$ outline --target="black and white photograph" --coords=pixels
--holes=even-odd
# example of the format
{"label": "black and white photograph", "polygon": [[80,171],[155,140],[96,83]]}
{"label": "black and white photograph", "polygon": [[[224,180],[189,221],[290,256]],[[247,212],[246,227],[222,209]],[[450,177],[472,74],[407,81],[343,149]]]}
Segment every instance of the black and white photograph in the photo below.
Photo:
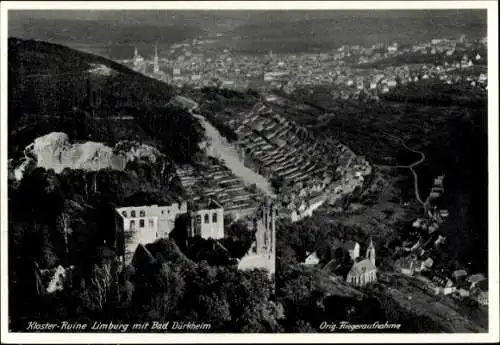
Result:
{"label": "black and white photograph", "polygon": [[279,333],[291,341],[335,342],[345,335],[361,342],[406,340],[398,337],[443,335],[442,341],[498,341],[498,7],[494,1],[444,2],[392,1],[375,9],[377,2],[224,2],[214,3],[164,2],[106,2],[33,4],[2,3],[1,69],[2,79],[1,145],[2,341],[31,343],[43,340],[72,342],[112,334],[124,344],[135,334],[135,341],[184,341],[190,333],[202,344],[218,334],[224,342],[262,341]]}

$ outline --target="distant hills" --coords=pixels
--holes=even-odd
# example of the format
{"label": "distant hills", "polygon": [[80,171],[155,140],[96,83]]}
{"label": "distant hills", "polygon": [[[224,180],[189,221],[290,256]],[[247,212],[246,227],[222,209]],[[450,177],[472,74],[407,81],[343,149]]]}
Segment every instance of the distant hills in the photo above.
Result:
{"label": "distant hills", "polygon": [[290,11],[280,16],[269,11],[262,15],[263,19],[250,21],[234,29],[233,33],[243,38],[233,42],[235,50],[248,52],[257,50],[264,51],[272,50],[276,52],[299,52],[315,50],[323,51],[337,48],[344,44],[349,45],[357,44],[367,46],[380,42],[387,43],[397,41],[401,44],[414,44],[421,41],[426,41],[439,37],[446,37],[457,38],[463,33],[472,39],[481,37],[486,35],[486,11],[417,11],[385,10],[383,11],[307,11],[301,16],[299,11]]}
{"label": "distant hills", "polygon": [[133,46],[148,47],[155,43],[165,46],[199,37],[213,36],[223,34],[217,40],[216,46],[222,49],[251,53],[260,53],[272,50],[276,52],[299,52],[334,49],[343,44],[355,44],[370,45],[377,42],[391,42],[397,39],[402,44],[413,43],[438,37],[458,37],[465,33],[471,39],[486,36],[486,10],[394,10],[372,11],[348,10],[344,11],[297,11],[289,10],[265,11],[261,10],[243,11],[145,11],[64,11],[60,13],[53,11],[13,11],[9,15],[9,36],[14,36],[63,43],[69,46],[80,46],[84,44],[94,51],[102,51],[104,55],[119,59],[129,56],[133,53]]}
{"label": "distant hills", "polygon": [[84,43],[122,44],[140,42],[153,44],[158,41],[168,43],[176,42],[180,40],[192,38],[202,34],[202,30],[194,23],[190,25],[177,25],[169,21],[157,21],[159,20],[137,22],[132,19],[125,21],[89,19],[85,20],[72,18],[74,10],[70,12],[66,18],[57,17],[53,19],[37,12],[27,23],[25,14],[19,15],[13,14],[10,21],[9,36],[14,37],[34,39],[53,42]]}

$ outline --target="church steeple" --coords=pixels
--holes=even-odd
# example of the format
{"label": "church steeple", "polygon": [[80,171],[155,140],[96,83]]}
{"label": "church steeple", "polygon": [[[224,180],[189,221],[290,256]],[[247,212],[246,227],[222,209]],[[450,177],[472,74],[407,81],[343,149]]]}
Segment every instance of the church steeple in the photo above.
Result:
{"label": "church steeple", "polygon": [[134,50],[134,56],[133,61],[134,69],[136,70],[140,70],[144,68],[144,59],[139,53],[137,47],[135,47]]}
{"label": "church steeple", "polygon": [[372,238],[370,236],[370,242],[366,252],[366,258],[368,258],[372,263],[375,267],[376,258],[375,249]]}
{"label": "church steeple", "polygon": [[260,221],[257,223],[261,223],[257,226],[256,243],[256,248],[257,254],[273,254],[275,247],[275,214],[276,212],[274,206],[270,200],[265,200],[263,204],[260,208]]}
{"label": "church steeple", "polygon": [[154,73],[159,73],[160,69],[159,68],[159,59],[157,50],[157,46],[155,43],[155,49],[154,62],[153,60],[154,66]]}

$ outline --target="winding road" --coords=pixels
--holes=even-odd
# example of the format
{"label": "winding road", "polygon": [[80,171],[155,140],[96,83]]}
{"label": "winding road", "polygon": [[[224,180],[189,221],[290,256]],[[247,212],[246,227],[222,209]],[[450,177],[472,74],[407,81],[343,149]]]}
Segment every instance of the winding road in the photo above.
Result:
{"label": "winding road", "polygon": [[425,210],[427,203],[423,201],[420,195],[418,184],[418,176],[414,168],[425,161],[426,157],[424,153],[420,151],[411,148],[407,146],[405,142],[400,138],[395,136],[388,133],[383,133],[388,137],[401,143],[404,148],[410,151],[420,155],[420,159],[409,165],[393,165],[395,166],[387,165],[379,165],[380,167],[395,168],[405,168],[409,169],[412,173],[414,177],[414,184],[415,196],[417,200]]}

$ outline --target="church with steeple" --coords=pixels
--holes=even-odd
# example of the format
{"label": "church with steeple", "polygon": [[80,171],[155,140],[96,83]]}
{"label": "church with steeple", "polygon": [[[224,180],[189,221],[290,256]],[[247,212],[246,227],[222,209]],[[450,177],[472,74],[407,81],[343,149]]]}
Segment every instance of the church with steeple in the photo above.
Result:
{"label": "church with steeple", "polygon": [[153,60],[153,70],[155,74],[159,74],[160,72],[159,64],[159,60],[157,48],[157,45],[155,45],[155,54]]}
{"label": "church with steeple", "polygon": [[134,49],[134,55],[132,61],[133,69],[138,72],[148,75],[154,78],[169,82],[169,75],[160,69],[158,50],[156,43],[154,49],[154,54],[152,59],[146,60],[139,52],[137,48]]}
{"label": "church with steeple", "polygon": [[346,280],[349,283],[357,287],[362,287],[377,281],[376,253],[374,244],[370,237],[370,242],[367,248],[365,258],[355,262],[350,270],[347,275]]}
{"label": "church with steeple", "polygon": [[133,67],[134,70],[138,72],[145,73],[146,71],[146,65],[145,60],[139,53],[137,48],[134,48]]}

